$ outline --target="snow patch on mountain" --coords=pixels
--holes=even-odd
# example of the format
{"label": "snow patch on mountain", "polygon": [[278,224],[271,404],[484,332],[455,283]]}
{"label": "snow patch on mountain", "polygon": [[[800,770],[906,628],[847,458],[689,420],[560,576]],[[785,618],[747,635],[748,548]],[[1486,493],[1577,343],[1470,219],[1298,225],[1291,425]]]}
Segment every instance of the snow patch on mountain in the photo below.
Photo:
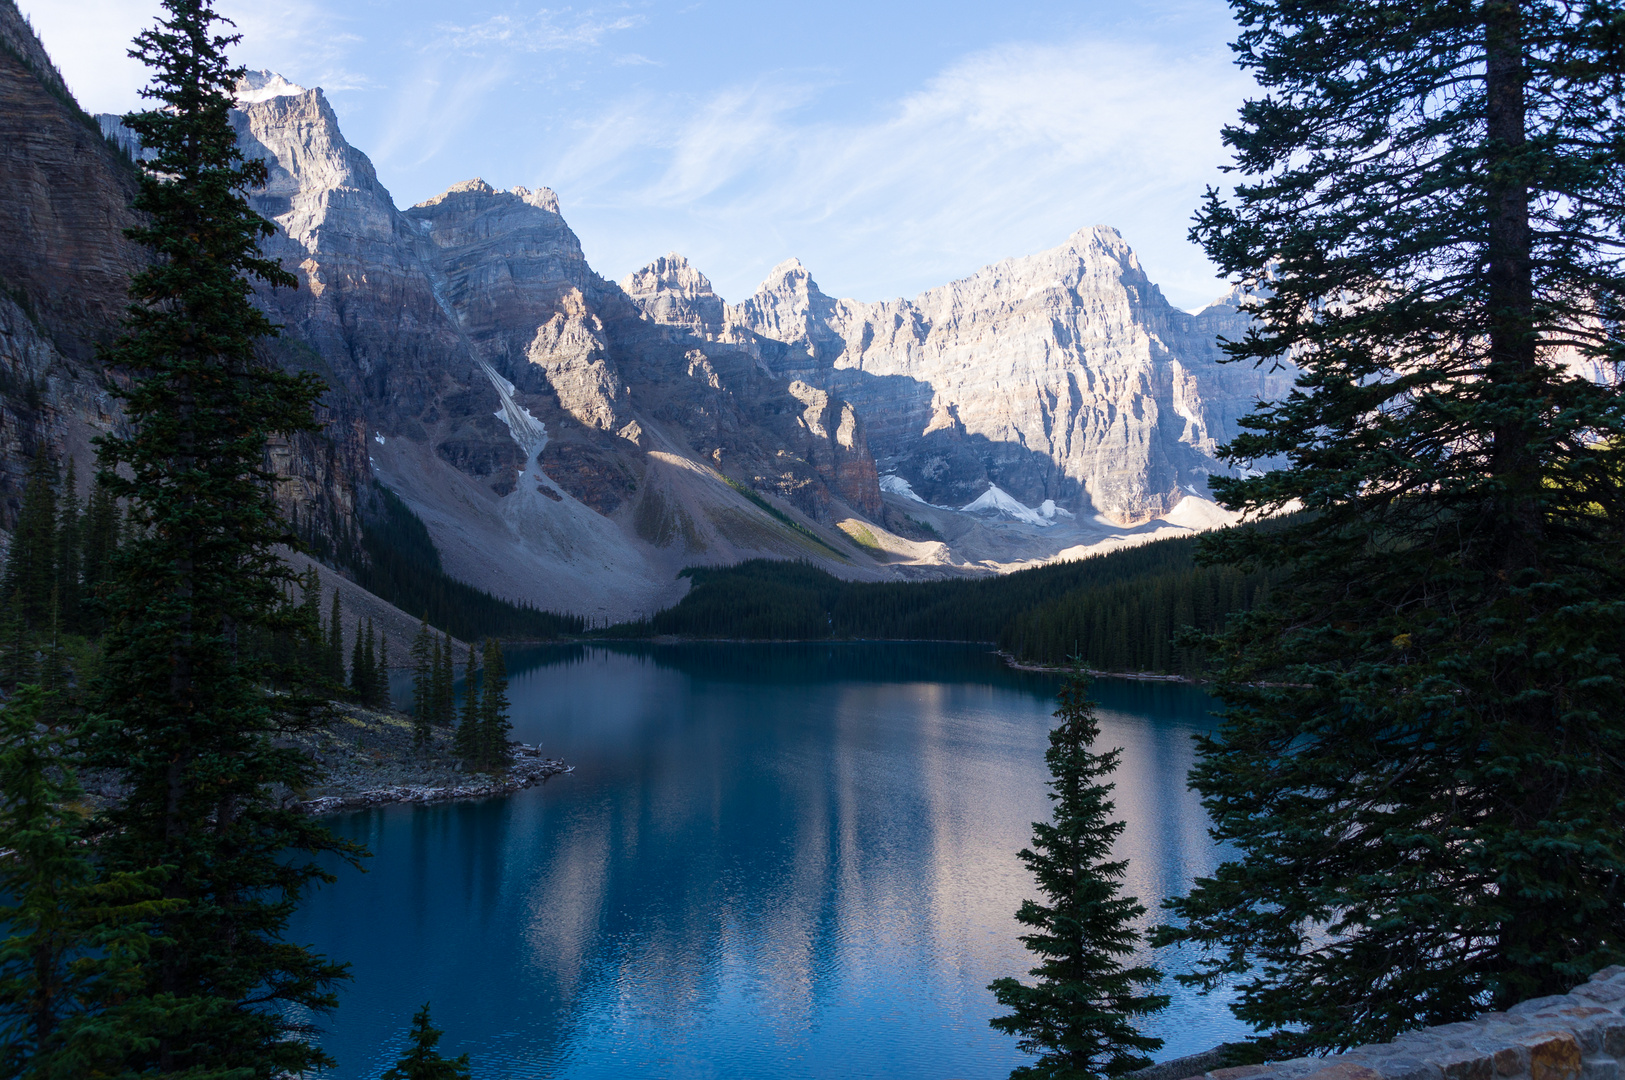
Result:
{"label": "snow patch on mountain", "polygon": [[1163,520],[1170,524],[1197,531],[1201,531],[1229,527],[1241,520],[1241,515],[1225,509],[1212,501],[1193,496],[1186,496],[1172,510],[1163,516]]}
{"label": "snow patch on mountain", "polygon": [[307,89],[289,81],[280,74],[266,70],[248,71],[234,86],[234,98],[240,104],[260,103],[277,97],[302,95]]}
{"label": "snow patch on mountain", "polygon": [[907,480],[897,474],[888,474],[879,478],[878,484],[882,491],[900,496],[925,505],[930,505],[915,492]]}
{"label": "snow patch on mountain", "polygon": [[498,393],[503,407],[493,414],[505,423],[516,443],[531,457],[540,452],[547,442],[546,425],[514,400],[515,386],[488,363],[480,360],[480,366]]}
{"label": "snow patch on mountain", "polygon": [[987,490],[977,499],[961,508],[962,512],[984,514],[995,514],[1011,518],[1024,523],[1045,528],[1054,525],[1057,513],[1071,514],[1057,508],[1052,500],[1045,500],[1044,506],[1048,511],[1047,515],[1039,510],[1028,507],[995,485],[990,484]]}

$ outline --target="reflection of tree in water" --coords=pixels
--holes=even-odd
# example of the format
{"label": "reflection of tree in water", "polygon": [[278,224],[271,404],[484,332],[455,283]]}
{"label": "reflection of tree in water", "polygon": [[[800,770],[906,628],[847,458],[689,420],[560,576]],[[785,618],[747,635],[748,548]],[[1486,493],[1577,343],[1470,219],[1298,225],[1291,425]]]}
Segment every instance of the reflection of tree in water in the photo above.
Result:
{"label": "reflection of tree in water", "polygon": [[[402,1018],[430,997],[452,1053],[472,1050],[477,1076],[753,1074],[759,1058],[786,1076],[816,1075],[816,1062],[850,1064],[850,1074],[879,1073],[898,1047],[891,1030],[941,1032],[901,1076],[951,1074],[963,1057],[1006,1071],[1015,1063],[1008,1039],[983,1028],[992,1007],[979,988],[1022,963],[1011,914],[1030,887],[1014,857],[1044,807],[1041,759],[1055,677],[1009,671],[977,645],[861,644],[652,646],[617,643],[512,650],[514,713],[530,726],[517,733],[578,764],[578,773],[508,798],[421,808],[398,807],[348,819],[377,854],[367,873],[324,892],[297,935],[343,937],[367,1002],[348,997],[334,1029],[345,1078],[364,1075],[361,1048],[386,1044]],[[1155,887],[1209,867],[1208,853],[1176,850],[1184,839],[1206,849],[1200,808],[1182,784],[1190,730],[1204,720],[1205,695],[1190,685],[1102,683],[1104,738],[1127,747],[1123,806],[1150,818],[1124,835]],[[1140,699],[1172,702],[1179,720],[1132,706]]]}

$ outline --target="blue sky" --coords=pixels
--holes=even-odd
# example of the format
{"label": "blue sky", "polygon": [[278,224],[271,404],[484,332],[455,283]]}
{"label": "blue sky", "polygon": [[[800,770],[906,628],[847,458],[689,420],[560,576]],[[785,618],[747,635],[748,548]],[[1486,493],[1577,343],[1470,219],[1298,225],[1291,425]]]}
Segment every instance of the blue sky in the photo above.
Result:
{"label": "blue sky", "polygon": [[[496,186],[552,186],[595,269],[614,279],[672,249],[687,255],[731,302],[745,298],[775,262],[797,255],[826,292],[869,301],[914,294],[1000,259],[1052,247],[1080,226],[1118,226],[1174,304],[1195,308],[1224,291],[1202,254],[1185,240],[1190,214],[1225,158],[1218,132],[1249,90],[1226,47],[1234,31],[1223,0],[1007,0],[865,3],[638,2],[572,7],[478,0],[458,4],[396,0],[219,0],[246,36],[237,59],[327,92],[348,140],[370,156],[399,206],[410,205],[477,174]],[[129,39],[157,10],[151,0],[20,0],[80,101],[93,112],[134,108],[144,71],[122,55]]]}

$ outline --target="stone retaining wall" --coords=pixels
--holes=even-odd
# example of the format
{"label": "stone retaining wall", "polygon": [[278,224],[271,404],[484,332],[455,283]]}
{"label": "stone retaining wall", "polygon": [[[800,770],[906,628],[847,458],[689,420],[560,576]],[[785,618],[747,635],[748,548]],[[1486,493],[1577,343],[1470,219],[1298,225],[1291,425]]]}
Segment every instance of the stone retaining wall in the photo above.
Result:
{"label": "stone retaining wall", "polygon": [[1339,1055],[1219,1069],[1200,1074],[1206,1080],[1625,1080],[1620,1063],[1625,1060],[1625,966],[1604,969],[1566,995],[1533,999],[1503,1012],[1484,1013],[1474,1020],[1415,1030],[1386,1044],[1363,1046]]}

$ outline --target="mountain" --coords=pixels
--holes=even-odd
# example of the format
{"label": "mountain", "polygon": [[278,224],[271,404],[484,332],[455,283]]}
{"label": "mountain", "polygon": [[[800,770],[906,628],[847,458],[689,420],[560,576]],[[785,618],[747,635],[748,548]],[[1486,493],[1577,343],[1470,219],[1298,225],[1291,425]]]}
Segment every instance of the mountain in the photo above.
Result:
{"label": "mountain", "polygon": [[827,297],[794,258],[776,267],[754,296],[728,307],[695,286],[696,275],[672,255],[622,282],[650,318],[720,340],[754,340],[754,352],[777,377],[800,381],[851,402],[868,424],[870,445],[882,470],[902,478],[929,503],[970,504],[994,486],[1033,508],[1046,501],[1126,526],[1167,515],[1188,495],[1206,496],[1206,477],[1229,470],[1214,455],[1257,401],[1282,395],[1292,383],[1290,370],[1268,371],[1219,363],[1218,336],[1244,333],[1246,320],[1229,297],[1194,315],[1173,308],[1144,274],[1133,252],[1114,229],[1081,229],[1053,250],[996,264],[913,299],[868,304]]}
{"label": "mountain", "polygon": [[[504,597],[607,620],[645,613],[682,595],[681,567],[758,557],[799,558],[855,580],[989,572],[1212,523],[1203,479],[1220,467],[1211,453],[1257,396],[1277,393],[1281,379],[1216,366],[1213,334],[1242,325],[1232,305],[1190,316],[1167,305],[1115,232],[1086,229],[1052,252],[1008,261],[911,300],[871,304],[828,298],[798,262],[781,263],[752,298],[729,305],[681,255],[667,255],[616,284],[590,268],[553,192],[467,181],[415,206],[399,209],[364,153],[348,143],[324,94],[259,71],[241,83],[233,119],[243,151],[266,162],[270,180],[250,200],[278,228],[266,249],[297,274],[301,286],[258,295],[284,332],[266,347],[284,365],[316,371],[326,380],[325,435],[272,448],[288,478],[278,495],[321,554],[354,558],[359,530],[389,487],[423,520],[450,574]],[[120,422],[94,349],[116,332],[127,274],[145,257],[123,239],[140,147],[116,119],[81,113],[10,3],[0,3],[0,122],[12,128],[0,151],[0,179],[16,196],[1,209],[0,373],[0,491],[15,509],[22,463],[42,440],[88,461],[88,437]]]}

